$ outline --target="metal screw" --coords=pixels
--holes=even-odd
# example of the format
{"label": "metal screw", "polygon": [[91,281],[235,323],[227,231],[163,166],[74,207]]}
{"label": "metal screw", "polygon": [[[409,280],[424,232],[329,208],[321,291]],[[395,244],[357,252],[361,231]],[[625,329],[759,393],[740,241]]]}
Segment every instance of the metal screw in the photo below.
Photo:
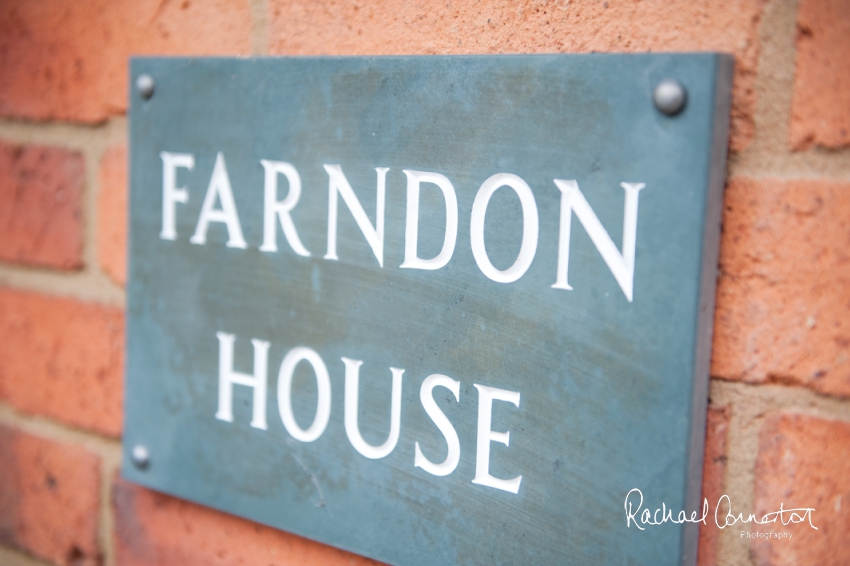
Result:
{"label": "metal screw", "polygon": [[679,82],[673,79],[665,79],[658,84],[655,89],[653,95],[653,100],[656,107],[659,111],[669,116],[673,116],[679,113],[685,107],[687,99],[687,91]]}
{"label": "metal screw", "polygon": [[148,449],[143,445],[137,444],[132,448],[131,455],[131,461],[135,467],[141,470],[145,469],[149,466],[150,456]]}
{"label": "metal screw", "polygon": [[153,79],[150,75],[146,74],[142,74],[137,77],[136,86],[141,96],[145,99],[149,99],[153,95],[154,89],[155,84]]}

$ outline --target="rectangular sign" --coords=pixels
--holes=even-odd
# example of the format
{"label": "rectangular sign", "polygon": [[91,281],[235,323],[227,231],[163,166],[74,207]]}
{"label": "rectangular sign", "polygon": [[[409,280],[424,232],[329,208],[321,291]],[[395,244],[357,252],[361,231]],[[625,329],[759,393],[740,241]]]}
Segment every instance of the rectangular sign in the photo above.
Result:
{"label": "rectangular sign", "polygon": [[131,175],[124,476],[140,484],[393,564],[691,564],[695,563],[711,333],[732,69],[732,57],[716,54],[644,54],[226,59],[210,58],[138,58],[131,63]]}

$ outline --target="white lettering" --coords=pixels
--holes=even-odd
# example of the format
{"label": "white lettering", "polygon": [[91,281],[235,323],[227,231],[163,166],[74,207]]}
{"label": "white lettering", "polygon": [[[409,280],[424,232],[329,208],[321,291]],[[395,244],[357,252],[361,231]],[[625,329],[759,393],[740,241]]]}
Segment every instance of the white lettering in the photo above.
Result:
{"label": "white lettering", "polygon": [[[518,176],[507,173],[499,173],[487,179],[481,186],[474,200],[471,215],[470,236],[473,255],[480,270],[491,280],[502,283],[508,283],[516,281],[527,271],[535,255],[538,241],[538,212],[533,194],[529,186]],[[520,251],[514,265],[503,271],[496,269],[490,261],[485,248],[484,235],[484,224],[487,207],[494,192],[502,186],[511,187],[519,197],[523,214],[523,231]]]}
{"label": "white lettering", "polygon": [[[265,172],[264,195],[264,238],[263,243],[259,249],[266,252],[277,252],[276,235],[277,235],[276,222],[278,218],[290,247],[299,255],[308,258],[310,254],[303,245],[299,237],[291,216],[292,211],[298,203],[302,190],[301,178],[294,166],[289,163],[265,160],[260,160]],[[288,179],[289,191],[286,197],[282,201],[277,201],[278,179],[278,174],[282,174]]]}
{"label": "white lettering", "polygon": [[[296,347],[289,351],[283,360],[279,371],[278,384],[278,408],[283,424],[291,436],[302,442],[311,442],[316,440],[322,435],[329,421],[331,409],[331,387],[328,370],[321,357],[316,351],[306,347]],[[304,430],[298,424],[292,411],[291,394],[292,383],[295,367],[302,361],[306,361],[312,366],[315,373],[318,389],[317,408],[313,422],[308,429]]]}
{"label": "white lettering", "polygon": [[[194,244],[201,245],[206,244],[206,237],[209,223],[213,221],[225,223],[229,237],[226,247],[246,249],[247,245],[244,239],[237,213],[230,182],[227,171],[223,154],[220,151],[217,155],[216,160],[195,233],[189,241]],[[222,206],[221,210],[214,209],[217,196]]]}
{"label": "white lettering", "polygon": [[389,436],[386,442],[379,446],[372,446],[365,441],[360,432],[358,422],[359,368],[364,362],[343,357],[342,360],[346,367],[345,378],[344,420],[346,434],[354,448],[365,457],[372,459],[380,459],[390,454],[396,446],[400,434],[401,392],[403,369],[391,368],[392,376],[391,413],[391,423]]}
{"label": "white lettering", "polygon": [[175,213],[176,203],[188,203],[188,193],[185,187],[176,188],[176,171],[178,167],[193,170],[194,166],[194,156],[190,154],[169,153],[164,151],[159,153],[163,163],[163,194],[162,227],[160,238],[166,240],[176,240],[177,236],[176,229]]}
{"label": "white lettering", "polygon": [[235,335],[217,332],[219,343],[219,391],[218,408],[215,418],[233,423],[232,400],[233,385],[243,385],[253,388],[253,417],[250,425],[255,428],[267,430],[266,411],[267,370],[269,342],[251,339],[254,349],[254,376],[234,371],[233,366]]}
{"label": "white lettering", "polygon": [[556,283],[551,288],[572,290],[567,278],[568,273],[571,223],[571,212],[575,213],[614,276],[629,302],[633,301],[633,286],[639,191],[645,187],[645,183],[620,183],[621,187],[626,191],[625,202],[623,234],[623,253],[621,254],[580,190],[576,180],[559,180],[553,180],[561,192],[559,247]]}
{"label": "white lettering", "polygon": [[415,455],[414,466],[419,467],[431,474],[438,476],[445,476],[453,472],[459,463],[460,455],[460,448],[459,439],[456,431],[449,420],[438,406],[433,397],[433,389],[438,386],[447,387],[454,395],[455,399],[459,402],[459,382],[447,376],[439,374],[432,374],[423,381],[420,390],[420,401],[426,412],[446,439],[448,449],[446,458],[442,463],[436,464],[427,459],[422,453],[419,443],[415,441]]}
{"label": "white lettering", "polygon": [[474,384],[479,393],[477,445],[476,473],[472,483],[495,488],[517,494],[522,480],[521,475],[509,480],[505,480],[493,477],[489,472],[490,450],[490,442],[499,442],[509,447],[510,432],[495,432],[491,430],[493,400],[497,400],[509,402],[519,408],[520,398],[520,393],[481,385]]}
{"label": "white lettering", "polygon": [[328,250],[324,258],[331,260],[338,260],[337,247],[338,195],[342,197],[378,261],[379,266],[383,267],[384,219],[386,184],[386,175],[389,168],[380,167],[375,169],[377,173],[376,222],[373,228],[366,213],[339,165],[327,165],[323,166],[329,176],[328,246]]}
{"label": "white lettering", "polygon": [[[405,258],[400,267],[427,270],[435,270],[444,266],[450,261],[456,244],[458,225],[458,210],[456,193],[450,181],[444,176],[437,173],[408,170],[403,170],[408,179],[407,190],[407,203],[405,241]],[[431,259],[423,259],[418,257],[418,231],[420,186],[422,182],[434,184],[442,191],[446,206],[446,228],[443,246],[441,252],[435,257]]]}

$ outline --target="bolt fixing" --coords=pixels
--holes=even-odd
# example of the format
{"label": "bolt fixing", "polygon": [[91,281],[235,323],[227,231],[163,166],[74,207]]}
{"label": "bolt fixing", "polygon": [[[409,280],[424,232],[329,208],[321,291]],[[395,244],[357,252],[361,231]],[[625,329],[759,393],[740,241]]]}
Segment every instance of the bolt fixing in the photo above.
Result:
{"label": "bolt fixing", "polygon": [[144,445],[138,444],[132,448],[131,455],[131,461],[135,467],[141,470],[145,469],[148,467],[150,460],[150,455],[148,449]]}
{"label": "bolt fixing", "polygon": [[154,80],[150,75],[146,74],[142,74],[137,77],[136,84],[137,89],[142,97],[143,99],[148,99],[153,95],[154,89]]}
{"label": "bolt fixing", "polygon": [[687,91],[679,82],[673,79],[666,79],[658,83],[653,93],[653,100],[657,109],[664,114],[672,117],[682,111],[687,101]]}

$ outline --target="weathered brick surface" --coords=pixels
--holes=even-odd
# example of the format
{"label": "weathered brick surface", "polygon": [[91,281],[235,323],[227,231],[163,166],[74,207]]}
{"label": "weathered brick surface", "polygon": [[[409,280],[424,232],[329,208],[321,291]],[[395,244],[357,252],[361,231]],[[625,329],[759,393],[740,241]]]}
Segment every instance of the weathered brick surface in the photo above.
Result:
{"label": "weathered brick surface", "polygon": [[23,146],[0,142],[0,260],[18,263],[64,269],[74,269],[82,266],[82,208],[81,204],[84,182],[84,161],[80,154],[57,147]]}
{"label": "weathered brick surface", "polygon": [[125,111],[127,96],[127,59],[129,55],[152,54],[176,55],[243,54],[250,52],[250,6],[246,0],[172,1],[146,0],[119,1],[107,0],[30,0],[26,2],[0,1],[0,116],[40,120],[56,119],[85,122],[96,122]]}
{"label": "weathered brick surface", "polygon": [[850,145],[850,50],[850,3],[845,0],[801,0],[798,13],[796,46],[797,50],[796,72],[790,134],[792,147],[803,150],[815,144],[833,148]]}
{"label": "weathered brick surface", "polygon": [[[850,458],[850,423],[823,419],[817,417],[786,413],[769,415],[760,432],[759,453],[757,460],[754,509],[758,517],[778,510],[781,503],[784,509],[801,508],[813,508],[812,523],[817,530],[812,529],[807,521],[797,524],[753,525],[750,530],[789,532],[793,537],[789,540],[754,540],[751,546],[758,566],[803,565],[836,566],[850,564],[850,547],[847,537],[850,532]],[[791,517],[785,513],[785,521]]]}
{"label": "weathered brick surface", "polygon": [[[727,446],[728,430],[731,411],[729,407],[710,408],[707,415],[706,440],[703,475],[703,488],[702,497],[707,499],[712,510],[724,492],[726,466],[727,462]],[[719,564],[717,554],[720,531],[712,521],[700,526],[698,561],[698,566],[712,566]]]}
{"label": "weathered brick surface", "polygon": [[98,457],[78,446],[59,443],[37,437],[0,425],[0,543],[17,548],[50,561],[57,565],[94,566],[101,563],[101,552],[97,539],[99,508],[100,462]]}
{"label": "weathered brick surface", "polygon": [[260,564],[264,566],[351,565],[376,565],[376,562],[287,533],[269,528],[184,501],[146,490],[118,479],[113,490],[113,505],[115,517],[115,545],[118,566],[151,566],[156,565],[205,566],[248,565]]}
{"label": "weathered brick surface", "polygon": [[123,356],[123,314],[120,309],[21,291],[0,288],[0,399],[25,412],[50,417],[72,425],[115,436],[120,435],[121,423]]}
{"label": "weathered brick surface", "polygon": [[734,179],[726,189],[720,260],[721,275],[718,288],[711,375],[727,379],[761,383],[774,382],[804,385],[820,392],[850,397],[850,184],[820,180]]}
{"label": "weathered brick surface", "polygon": [[127,152],[125,146],[109,148],[104,154],[100,163],[99,176],[98,217],[98,258],[102,269],[117,283],[123,286],[126,280],[127,210]]}
{"label": "weathered brick surface", "polygon": [[276,54],[418,54],[569,52],[611,51],[618,52],[714,50],[733,53],[736,57],[736,73],[732,117],[732,144],[735,149],[743,149],[754,133],[755,81],[759,48],[758,27],[765,0],[736,0],[720,3],[703,0],[652,0],[566,1],[544,2],[529,0],[518,2],[429,2],[422,0],[393,0],[377,3],[364,3],[351,0],[269,0],[270,28],[270,51]]}

